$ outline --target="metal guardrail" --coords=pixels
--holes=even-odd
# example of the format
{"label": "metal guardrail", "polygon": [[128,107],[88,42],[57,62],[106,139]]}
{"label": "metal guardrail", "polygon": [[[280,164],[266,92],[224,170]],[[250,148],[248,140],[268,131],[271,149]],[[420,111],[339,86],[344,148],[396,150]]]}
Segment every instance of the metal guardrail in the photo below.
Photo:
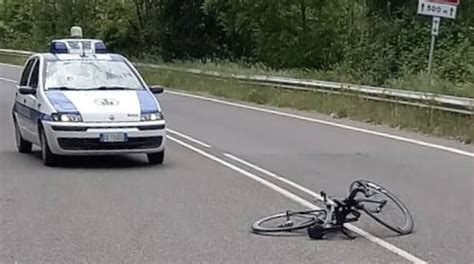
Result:
{"label": "metal guardrail", "polygon": [[33,52],[27,51],[18,50],[6,49],[0,49],[0,53],[14,54],[21,55],[29,55],[27,56],[34,54]]}
{"label": "metal guardrail", "polygon": [[[366,99],[428,108],[468,115],[474,115],[474,98],[469,98],[405,90],[351,84],[314,80],[310,80],[282,77],[259,75],[253,75],[235,74],[194,69],[181,68],[162,65],[139,63],[134,63],[136,66],[143,67],[182,72],[215,78],[232,79],[242,82],[250,83],[258,85],[278,87],[285,89],[293,89],[342,94],[361,97]],[[0,49],[0,53],[16,55],[30,56],[33,52],[7,49]]]}

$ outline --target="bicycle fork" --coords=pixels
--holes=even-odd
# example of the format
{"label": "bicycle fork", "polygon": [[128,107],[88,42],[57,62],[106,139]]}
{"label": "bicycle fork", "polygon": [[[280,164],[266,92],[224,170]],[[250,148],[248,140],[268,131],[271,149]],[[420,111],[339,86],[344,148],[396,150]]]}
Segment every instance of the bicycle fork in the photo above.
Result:
{"label": "bicycle fork", "polygon": [[[326,206],[327,210],[326,218],[324,219],[324,223],[315,225],[308,228],[308,233],[311,238],[316,239],[320,239],[324,237],[327,233],[340,231],[346,236],[350,239],[355,239],[356,237],[352,235],[350,231],[345,227],[344,228],[344,223],[356,221],[360,215],[360,214],[353,219],[346,219],[349,210],[343,206],[339,205],[333,203],[328,201],[326,193],[322,192],[321,191],[321,195]],[[336,219],[332,218],[336,215]],[[335,224],[333,223],[334,219],[336,222]]]}

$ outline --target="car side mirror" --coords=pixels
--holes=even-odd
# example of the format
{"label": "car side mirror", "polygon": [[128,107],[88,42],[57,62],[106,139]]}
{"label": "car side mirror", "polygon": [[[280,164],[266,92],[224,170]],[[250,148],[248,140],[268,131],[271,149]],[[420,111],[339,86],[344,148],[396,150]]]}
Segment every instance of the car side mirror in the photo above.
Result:
{"label": "car side mirror", "polygon": [[37,91],[36,90],[36,89],[30,87],[22,86],[18,88],[18,90],[20,94],[25,95],[35,95]]}
{"label": "car side mirror", "polygon": [[149,87],[152,93],[156,94],[160,94],[164,92],[164,87],[159,85],[154,85]]}

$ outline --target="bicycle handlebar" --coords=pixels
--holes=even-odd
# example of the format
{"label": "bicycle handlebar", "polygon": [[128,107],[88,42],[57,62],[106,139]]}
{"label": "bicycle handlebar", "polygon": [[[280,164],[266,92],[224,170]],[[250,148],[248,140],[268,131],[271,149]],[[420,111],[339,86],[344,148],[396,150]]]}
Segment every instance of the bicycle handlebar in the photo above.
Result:
{"label": "bicycle handlebar", "polygon": [[362,193],[366,194],[367,190],[366,188],[360,187],[356,187],[358,188],[353,189],[350,194],[348,198],[348,200],[353,201],[355,197],[358,193]]}

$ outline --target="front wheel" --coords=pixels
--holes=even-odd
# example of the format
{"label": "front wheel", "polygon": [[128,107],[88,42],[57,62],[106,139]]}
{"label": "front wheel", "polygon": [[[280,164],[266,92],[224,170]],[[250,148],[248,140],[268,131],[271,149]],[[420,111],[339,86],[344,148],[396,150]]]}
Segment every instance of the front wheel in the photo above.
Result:
{"label": "front wheel", "polygon": [[385,188],[379,185],[369,181],[360,180],[355,182],[350,186],[351,191],[356,188],[365,188],[366,192],[355,197],[364,212],[379,223],[389,229],[402,235],[413,233],[414,225],[414,221],[412,216],[408,209],[401,201],[401,200]]}
{"label": "front wheel", "polygon": [[25,140],[23,138],[21,134],[21,131],[18,124],[16,120],[14,121],[15,135],[16,144],[18,152],[23,153],[31,153],[32,151],[32,143]]}
{"label": "front wheel", "polygon": [[306,228],[314,224],[321,222],[320,219],[322,219],[321,214],[324,214],[324,211],[320,210],[313,211],[293,212],[289,211],[284,213],[280,213],[265,217],[258,220],[253,223],[252,228],[253,232],[287,232],[296,230]]}
{"label": "front wheel", "polygon": [[46,136],[44,132],[45,131],[40,130],[41,151],[41,155],[43,163],[46,166],[52,167],[57,166],[59,158],[59,157],[51,152]]}
{"label": "front wheel", "polygon": [[164,160],[165,152],[163,149],[163,151],[156,153],[147,154],[147,157],[150,164],[158,165],[163,164]]}

